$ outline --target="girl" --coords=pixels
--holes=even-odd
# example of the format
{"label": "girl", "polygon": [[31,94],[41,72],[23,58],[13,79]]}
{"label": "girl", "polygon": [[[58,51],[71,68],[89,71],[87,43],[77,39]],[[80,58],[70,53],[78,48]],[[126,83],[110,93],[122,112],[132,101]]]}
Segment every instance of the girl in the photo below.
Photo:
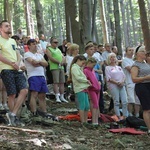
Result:
{"label": "girl", "polygon": [[95,58],[92,58],[92,57],[88,59],[86,65],[85,69],[84,67],[84,72],[87,78],[91,83],[92,84],[88,89],[88,93],[91,101],[90,102],[91,106],[92,118],[92,123],[95,127],[96,126],[98,125],[99,109],[99,103],[100,89],[100,85],[97,79],[95,74],[94,67],[96,65],[97,61],[96,62]]}
{"label": "girl", "polygon": [[86,123],[88,118],[89,103],[87,89],[91,84],[90,81],[89,82],[83,72],[82,67],[84,66],[86,59],[84,56],[80,55],[79,55],[75,57],[74,58],[70,67],[70,77],[72,80],[73,84],[73,88],[77,98],[78,103],[78,107],[80,116],[81,123]]}
{"label": "girl", "polygon": [[78,55],[79,53],[79,45],[78,45],[74,43],[70,45],[69,48],[69,54],[71,55],[66,55],[66,61],[67,67],[66,71],[67,77],[69,75],[70,67],[72,61],[74,57]]}
{"label": "girl", "polygon": [[107,83],[108,88],[111,94],[114,101],[114,107],[115,113],[118,117],[119,120],[121,120],[122,118],[120,114],[119,105],[120,105],[119,98],[121,99],[122,104],[123,118],[124,119],[128,116],[127,105],[127,96],[125,86],[125,75],[121,67],[116,65],[117,57],[116,59],[116,54],[112,53],[110,53],[107,60],[108,66],[106,66],[105,71]]}

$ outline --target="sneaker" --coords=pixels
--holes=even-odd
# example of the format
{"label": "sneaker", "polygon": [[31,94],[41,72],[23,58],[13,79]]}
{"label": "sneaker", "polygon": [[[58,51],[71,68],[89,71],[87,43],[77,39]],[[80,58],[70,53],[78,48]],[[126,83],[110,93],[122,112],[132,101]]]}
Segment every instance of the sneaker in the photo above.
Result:
{"label": "sneaker", "polygon": [[37,113],[41,116],[45,118],[50,119],[54,121],[58,121],[59,120],[58,117],[55,116],[49,113],[38,110],[37,109]]}
{"label": "sneaker", "polygon": [[63,98],[60,99],[61,101],[62,102],[68,103],[69,102],[65,99]]}
{"label": "sneaker", "polygon": [[58,97],[56,100],[57,103],[61,103],[61,101]]}
{"label": "sneaker", "polygon": [[43,118],[42,121],[42,125],[49,126],[59,125],[60,123],[56,121],[51,120],[53,119]]}
{"label": "sneaker", "polygon": [[16,126],[19,126],[24,127],[26,125],[22,122],[21,122],[17,116],[15,116],[15,122]]}
{"label": "sneaker", "polygon": [[42,117],[38,115],[33,115],[31,119],[33,123],[37,124],[41,124],[42,122]]}
{"label": "sneaker", "polygon": [[31,119],[31,115],[32,115],[30,111],[28,109],[26,105],[22,107],[20,115],[20,120],[27,124],[30,124],[32,122]]}
{"label": "sneaker", "polygon": [[5,110],[3,105],[1,104],[0,106],[0,110]]}
{"label": "sneaker", "polygon": [[9,110],[8,106],[9,105],[5,104],[3,106],[5,110]]}
{"label": "sneaker", "polygon": [[12,116],[10,112],[5,114],[7,115],[6,116],[9,122],[8,126],[9,125],[16,126],[15,119],[16,116]]}

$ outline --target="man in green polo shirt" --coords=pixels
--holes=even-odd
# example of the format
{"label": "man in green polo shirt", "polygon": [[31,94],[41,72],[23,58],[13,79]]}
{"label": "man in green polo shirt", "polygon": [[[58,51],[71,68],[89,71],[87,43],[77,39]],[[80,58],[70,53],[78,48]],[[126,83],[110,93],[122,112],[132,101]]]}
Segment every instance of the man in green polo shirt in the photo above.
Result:
{"label": "man in green polo shirt", "polygon": [[[62,52],[57,48],[58,44],[58,40],[54,37],[53,36],[50,40],[51,46],[47,47],[46,53],[48,57],[50,66],[50,69],[52,73],[54,90],[56,98],[56,102],[64,102],[68,103],[68,102],[64,97],[64,88],[65,78],[63,64],[64,58]],[[59,96],[60,93],[60,98]]]}

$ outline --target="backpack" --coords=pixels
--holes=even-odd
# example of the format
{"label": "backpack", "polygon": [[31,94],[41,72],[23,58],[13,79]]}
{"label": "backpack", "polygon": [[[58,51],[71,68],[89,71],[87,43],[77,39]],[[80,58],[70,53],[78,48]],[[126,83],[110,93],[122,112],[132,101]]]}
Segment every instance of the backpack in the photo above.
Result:
{"label": "backpack", "polygon": [[126,118],[126,125],[130,127],[139,128],[141,127],[139,126],[143,126],[146,127],[146,125],[143,119],[138,118],[134,116],[130,116]]}

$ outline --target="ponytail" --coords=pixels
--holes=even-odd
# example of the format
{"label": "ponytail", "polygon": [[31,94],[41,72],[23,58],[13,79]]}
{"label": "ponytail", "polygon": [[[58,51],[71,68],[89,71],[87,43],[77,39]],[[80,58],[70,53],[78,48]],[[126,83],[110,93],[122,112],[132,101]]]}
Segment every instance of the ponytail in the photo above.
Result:
{"label": "ponytail", "polygon": [[71,71],[72,65],[75,64],[78,60],[82,60],[80,61],[85,60],[86,60],[86,57],[82,55],[77,55],[77,57],[76,55],[72,61],[72,62],[70,66],[70,70],[68,79],[71,80],[72,80]]}

